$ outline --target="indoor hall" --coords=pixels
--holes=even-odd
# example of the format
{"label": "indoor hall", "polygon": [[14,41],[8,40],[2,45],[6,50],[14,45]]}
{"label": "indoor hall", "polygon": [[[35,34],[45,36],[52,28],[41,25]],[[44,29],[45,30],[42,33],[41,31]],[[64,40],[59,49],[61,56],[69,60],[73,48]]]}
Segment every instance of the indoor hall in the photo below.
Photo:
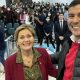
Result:
{"label": "indoor hall", "polygon": [[[9,35],[5,40],[7,47],[5,53],[5,59],[9,56],[13,54],[16,50],[16,45],[13,39],[13,35]],[[53,48],[52,43],[51,45],[50,43],[48,48],[46,42],[45,44],[45,40],[44,38],[43,42],[41,46],[36,42],[38,42],[36,37],[35,40],[34,47],[41,47],[46,49],[49,54],[54,54],[56,51],[57,50]],[[67,4],[66,3],[68,4],[72,1],[68,0],[64,0],[66,1],[62,0],[56,0],[58,1],[54,0],[49,0],[51,1],[45,0],[40,0],[42,1],[38,0],[34,0],[32,1],[38,3],[39,1],[42,2],[47,3],[45,2],[50,2],[50,4],[61,3]],[[7,6],[11,6],[9,5],[13,2],[17,2],[16,3],[20,1],[20,0],[11,0],[13,1],[9,0],[0,0],[0,6],[6,5],[4,6],[6,7]],[[5,74],[5,72],[2,64],[0,64],[0,80],[5,80],[4,76]],[[49,80],[57,80],[54,78],[49,76]],[[26,3],[27,0],[21,0],[23,3],[25,1]],[[27,3],[31,3],[31,0],[30,1]],[[56,48],[56,43],[55,46]],[[12,28],[12,30],[13,30],[13,29]]]}

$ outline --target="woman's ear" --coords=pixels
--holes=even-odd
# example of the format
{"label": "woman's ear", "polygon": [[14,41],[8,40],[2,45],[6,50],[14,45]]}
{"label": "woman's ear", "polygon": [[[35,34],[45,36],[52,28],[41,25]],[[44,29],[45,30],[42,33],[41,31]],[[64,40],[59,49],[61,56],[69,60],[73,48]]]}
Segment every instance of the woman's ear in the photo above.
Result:
{"label": "woman's ear", "polygon": [[19,47],[19,45],[17,41],[16,42],[16,46]]}

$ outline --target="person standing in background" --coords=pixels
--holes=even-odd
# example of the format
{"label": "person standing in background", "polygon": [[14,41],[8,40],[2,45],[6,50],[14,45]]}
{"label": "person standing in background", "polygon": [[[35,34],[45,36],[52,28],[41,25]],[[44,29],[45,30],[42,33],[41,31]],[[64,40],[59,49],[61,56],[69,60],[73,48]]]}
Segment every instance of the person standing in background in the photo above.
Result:
{"label": "person standing in background", "polygon": [[65,21],[67,21],[68,17],[68,7],[65,6],[64,18]]}
{"label": "person standing in background", "polygon": [[48,18],[47,16],[43,27],[43,29],[45,34],[45,38],[47,45],[48,48],[49,46],[50,42],[51,43],[54,49],[55,47],[52,35],[53,26],[53,22],[51,20],[49,15]]}
{"label": "person standing in background", "polygon": [[4,57],[6,46],[5,39],[4,41],[5,37],[5,32],[3,27],[0,27],[0,61],[4,66],[4,61],[5,61]]}
{"label": "person standing in background", "polygon": [[64,21],[64,18],[63,13],[59,13],[59,20],[57,20],[54,24],[54,31],[55,35],[56,47],[56,52],[59,52],[60,50],[60,44],[62,46],[65,40],[68,39],[70,33],[68,28],[67,21]]}

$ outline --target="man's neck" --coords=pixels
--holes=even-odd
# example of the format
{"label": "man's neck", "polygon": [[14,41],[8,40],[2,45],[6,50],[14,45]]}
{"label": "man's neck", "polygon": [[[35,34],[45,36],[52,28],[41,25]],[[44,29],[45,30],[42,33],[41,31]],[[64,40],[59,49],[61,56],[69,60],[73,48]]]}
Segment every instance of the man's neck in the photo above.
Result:
{"label": "man's neck", "polygon": [[77,42],[80,43],[80,37],[77,37],[73,35],[72,34],[70,38],[73,42]]}

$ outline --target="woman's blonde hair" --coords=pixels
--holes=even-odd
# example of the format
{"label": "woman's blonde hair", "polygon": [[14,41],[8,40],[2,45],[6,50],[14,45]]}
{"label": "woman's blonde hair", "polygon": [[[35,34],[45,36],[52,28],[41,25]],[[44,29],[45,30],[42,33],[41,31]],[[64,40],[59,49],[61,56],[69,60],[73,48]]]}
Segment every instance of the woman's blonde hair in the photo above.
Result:
{"label": "woman's blonde hair", "polygon": [[17,41],[19,32],[25,29],[29,30],[32,34],[34,38],[35,36],[35,31],[32,25],[24,24],[20,25],[15,31],[14,36],[14,40]]}

